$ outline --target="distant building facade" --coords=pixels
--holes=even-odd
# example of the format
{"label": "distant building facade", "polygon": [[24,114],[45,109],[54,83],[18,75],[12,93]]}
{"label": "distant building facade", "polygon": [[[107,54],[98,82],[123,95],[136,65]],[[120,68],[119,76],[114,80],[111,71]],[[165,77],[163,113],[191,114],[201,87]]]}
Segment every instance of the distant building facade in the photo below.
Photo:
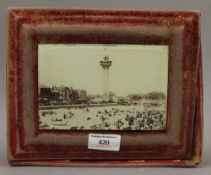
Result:
{"label": "distant building facade", "polygon": [[42,104],[49,104],[50,101],[52,96],[51,92],[51,88],[47,86],[43,85],[42,84],[39,88],[39,103]]}
{"label": "distant building facade", "polygon": [[87,101],[87,92],[84,90],[78,90],[79,96],[79,101],[83,103]]}
{"label": "distant building facade", "polygon": [[63,104],[74,104],[83,103],[87,102],[87,92],[84,90],[80,90],[74,89],[71,87],[59,86],[61,87],[54,86],[50,88],[51,87],[43,86],[43,85],[39,87],[39,102],[45,102],[49,103],[50,102],[54,104],[58,103]]}

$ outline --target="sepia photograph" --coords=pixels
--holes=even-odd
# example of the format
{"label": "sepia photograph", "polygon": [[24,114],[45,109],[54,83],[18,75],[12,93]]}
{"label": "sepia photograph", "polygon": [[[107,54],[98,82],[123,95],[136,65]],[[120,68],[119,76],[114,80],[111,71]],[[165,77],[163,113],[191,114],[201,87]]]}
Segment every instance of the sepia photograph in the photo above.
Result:
{"label": "sepia photograph", "polygon": [[130,45],[120,44],[116,45],[108,44],[39,44],[38,49],[38,74],[39,128],[41,130],[125,130],[160,131],[166,129],[167,113],[168,66],[168,45]]}

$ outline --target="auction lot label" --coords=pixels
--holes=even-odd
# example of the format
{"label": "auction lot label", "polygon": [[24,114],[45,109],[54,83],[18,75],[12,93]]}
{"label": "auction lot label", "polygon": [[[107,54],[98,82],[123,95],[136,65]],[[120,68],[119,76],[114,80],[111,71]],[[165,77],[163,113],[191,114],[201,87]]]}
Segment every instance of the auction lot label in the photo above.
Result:
{"label": "auction lot label", "polygon": [[89,133],[88,144],[88,149],[100,150],[113,151],[119,151],[120,149],[121,136],[120,135],[108,134],[95,134],[91,133],[90,135]]}

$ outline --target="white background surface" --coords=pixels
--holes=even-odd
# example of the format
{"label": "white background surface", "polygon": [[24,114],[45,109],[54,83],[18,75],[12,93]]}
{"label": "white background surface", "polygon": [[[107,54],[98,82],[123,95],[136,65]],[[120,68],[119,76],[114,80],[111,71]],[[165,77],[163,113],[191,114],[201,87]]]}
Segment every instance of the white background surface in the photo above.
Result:
{"label": "white background surface", "polygon": [[[83,0],[11,0],[1,0],[0,3],[0,120],[0,175],[22,175],[26,174],[35,175],[57,175],[55,174],[64,175],[105,175],[129,175],[127,174],[133,175],[137,174],[146,175],[205,175],[211,174],[211,139],[210,135],[211,129],[210,125],[211,123],[211,65],[210,59],[211,55],[211,0]],[[6,58],[5,60],[6,52],[6,42],[7,30],[6,15],[8,6],[31,7],[55,7],[57,8],[61,7],[94,8],[112,8],[135,9],[141,9],[145,10],[149,9],[162,10],[192,10],[197,9],[201,11],[202,15],[201,25],[203,56],[204,80],[204,116],[205,120],[204,125],[204,142],[203,161],[199,168],[158,168],[154,167],[146,168],[141,167],[135,168],[107,168],[103,167],[99,168],[87,167],[83,168],[74,167],[12,167],[7,163],[6,154],[6,94]]]}

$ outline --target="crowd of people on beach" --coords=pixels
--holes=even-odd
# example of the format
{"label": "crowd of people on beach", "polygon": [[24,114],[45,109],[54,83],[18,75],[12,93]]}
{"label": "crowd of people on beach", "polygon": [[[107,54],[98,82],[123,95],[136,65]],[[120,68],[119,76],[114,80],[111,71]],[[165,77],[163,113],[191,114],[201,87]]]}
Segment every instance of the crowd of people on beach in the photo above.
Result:
{"label": "crowd of people on beach", "polygon": [[[109,108],[105,108],[93,111],[92,107],[80,107],[80,111],[81,109],[84,117],[80,120],[92,121],[92,126],[80,125],[80,123],[76,126],[71,125],[71,119],[74,117],[79,117],[76,113],[72,112],[72,108],[68,108],[68,110],[62,113],[62,116],[58,116],[57,112],[53,109],[45,110],[40,111],[40,129],[59,129],[60,126],[65,126],[69,128],[67,129],[74,130],[131,130],[161,130],[165,129],[166,119],[166,103],[162,103],[157,105],[150,104],[143,106],[131,106],[129,107],[113,106]],[[50,124],[42,121],[41,118],[45,118],[46,116],[51,118]]]}
{"label": "crowd of people on beach", "polygon": [[[138,110],[137,108],[133,108],[129,110],[127,109],[125,110],[117,108],[113,108],[110,110],[98,111],[98,112],[95,117],[99,117],[102,122],[98,125],[96,124],[91,127],[91,129],[110,129],[112,128],[120,130],[161,130],[165,129],[166,113],[166,112],[165,108],[161,107],[160,108],[150,106],[150,107],[146,108],[143,110]],[[112,123],[111,123],[109,119],[110,117],[114,118],[114,122]],[[121,118],[117,117],[116,121],[115,118],[116,116],[122,116]],[[114,127],[111,127],[112,124]]]}

